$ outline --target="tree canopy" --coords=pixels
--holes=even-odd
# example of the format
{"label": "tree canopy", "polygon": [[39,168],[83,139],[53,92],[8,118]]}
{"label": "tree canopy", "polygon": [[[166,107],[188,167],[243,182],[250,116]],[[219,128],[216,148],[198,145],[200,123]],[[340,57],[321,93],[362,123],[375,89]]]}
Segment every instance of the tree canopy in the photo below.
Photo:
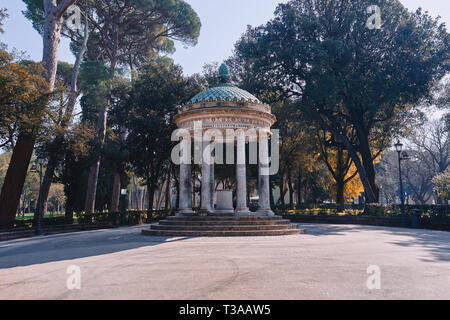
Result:
{"label": "tree canopy", "polygon": [[[255,78],[254,83],[265,85],[261,90],[278,92],[285,97],[295,96],[302,100],[302,107],[307,109],[321,126],[335,135],[350,154],[360,175],[368,202],[378,202],[378,188],[375,181],[375,171],[373,161],[373,148],[380,152],[390,145],[390,139],[399,132],[400,126],[410,108],[429,96],[432,88],[449,70],[448,60],[450,52],[449,36],[444,25],[420,10],[410,13],[396,0],[359,1],[341,0],[293,0],[278,6],[274,19],[262,26],[249,29],[236,45],[236,60],[249,69]],[[378,5],[382,10],[382,25],[380,30],[366,28],[367,15],[366,10],[369,5]],[[358,139],[353,140],[346,135],[353,131]]]}

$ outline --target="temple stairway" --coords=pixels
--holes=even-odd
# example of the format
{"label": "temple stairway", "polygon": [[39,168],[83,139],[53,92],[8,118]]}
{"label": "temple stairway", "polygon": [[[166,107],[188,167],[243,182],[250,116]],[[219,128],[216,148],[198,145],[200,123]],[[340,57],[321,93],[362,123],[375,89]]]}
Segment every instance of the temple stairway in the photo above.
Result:
{"label": "temple stairway", "polygon": [[178,236],[209,237],[249,236],[270,236],[293,235],[304,233],[304,230],[298,229],[296,225],[290,224],[290,220],[285,220],[278,216],[269,217],[257,216],[242,217],[232,216],[195,216],[175,217],[171,216],[166,219],[159,222],[159,224],[152,225],[149,230],[143,230],[142,234],[150,236]]}

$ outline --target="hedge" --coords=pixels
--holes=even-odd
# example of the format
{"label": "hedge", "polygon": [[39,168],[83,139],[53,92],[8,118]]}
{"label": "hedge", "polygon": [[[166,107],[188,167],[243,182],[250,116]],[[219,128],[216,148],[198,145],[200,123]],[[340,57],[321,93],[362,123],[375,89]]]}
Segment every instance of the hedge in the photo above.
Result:
{"label": "hedge", "polygon": [[[405,205],[405,214],[409,216],[418,215],[423,218],[436,219],[446,219],[450,217],[450,205]],[[401,216],[401,205],[379,205],[367,204],[365,207],[364,214],[370,216]]]}
{"label": "hedge", "polygon": [[[103,223],[110,223],[115,226],[126,225],[135,225],[154,222],[165,218],[168,216],[173,214],[173,210],[162,210],[158,212],[154,211],[150,214],[146,211],[128,211],[124,214],[118,212],[114,213],[104,212],[97,212],[93,214],[75,213],[75,218],[63,216],[41,218],[41,226],[52,226],[78,224]],[[12,223],[5,225],[1,225],[0,229],[29,229],[35,227],[35,222],[33,218],[29,219],[21,220],[16,220]]]}
{"label": "hedge", "polygon": [[124,213],[116,212],[114,213],[104,212],[92,214],[88,214],[80,213],[76,214],[77,220],[80,223],[101,223],[108,222],[114,225],[135,225],[154,222],[165,218],[168,216],[173,214],[173,210],[163,210],[159,211],[153,211],[150,213],[146,211],[128,211]]}

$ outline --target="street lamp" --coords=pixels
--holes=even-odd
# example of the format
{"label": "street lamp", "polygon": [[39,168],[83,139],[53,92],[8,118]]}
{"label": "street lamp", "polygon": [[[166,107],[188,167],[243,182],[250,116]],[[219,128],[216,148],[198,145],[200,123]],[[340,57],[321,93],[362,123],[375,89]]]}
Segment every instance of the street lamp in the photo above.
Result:
{"label": "street lamp", "polygon": [[126,201],[128,193],[127,189],[121,189],[121,194],[120,192],[122,199],[121,204],[121,208],[120,212],[121,216],[121,224],[124,225],[126,224]]}
{"label": "street lamp", "polygon": [[38,235],[42,235],[41,220],[41,205],[42,197],[41,193],[42,189],[42,173],[43,169],[42,168],[45,162],[45,158],[40,155],[37,159],[37,163],[39,164],[39,170],[37,170],[37,166],[33,165],[30,172],[34,172],[39,173],[39,191],[37,208],[36,212],[37,216],[37,220],[35,234]]}
{"label": "street lamp", "polygon": [[395,145],[396,150],[398,154],[398,158],[399,176],[400,193],[401,207],[402,225],[406,227],[406,225],[405,202],[403,190],[402,174],[401,165],[401,161],[406,160],[410,159],[409,158],[408,154],[406,152],[402,152],[403,148],[403,144],[398,140],[396,144]]}

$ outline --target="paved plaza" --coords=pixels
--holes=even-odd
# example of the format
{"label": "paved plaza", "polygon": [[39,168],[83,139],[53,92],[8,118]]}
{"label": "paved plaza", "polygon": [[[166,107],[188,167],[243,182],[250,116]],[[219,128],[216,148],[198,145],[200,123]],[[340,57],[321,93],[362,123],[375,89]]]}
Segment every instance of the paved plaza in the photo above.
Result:
{"label": "paved plaza", "polygon": [[[10,241],[0,243],[0,299],[216,299],[450,299],[450,232],[347,225],[329,225],[299,224],[309,233],[300,235],[271,237],[205,238],[170,238],[141,236],[141,230],[150,226],[144,226],[58,235]],[[67,285],[67,268],[72,265],[78,266],[81,272],[80,289],[68,290]],[[380,271],[381,288],[369,290],[367,284],[369,266],[378,266]]]}

